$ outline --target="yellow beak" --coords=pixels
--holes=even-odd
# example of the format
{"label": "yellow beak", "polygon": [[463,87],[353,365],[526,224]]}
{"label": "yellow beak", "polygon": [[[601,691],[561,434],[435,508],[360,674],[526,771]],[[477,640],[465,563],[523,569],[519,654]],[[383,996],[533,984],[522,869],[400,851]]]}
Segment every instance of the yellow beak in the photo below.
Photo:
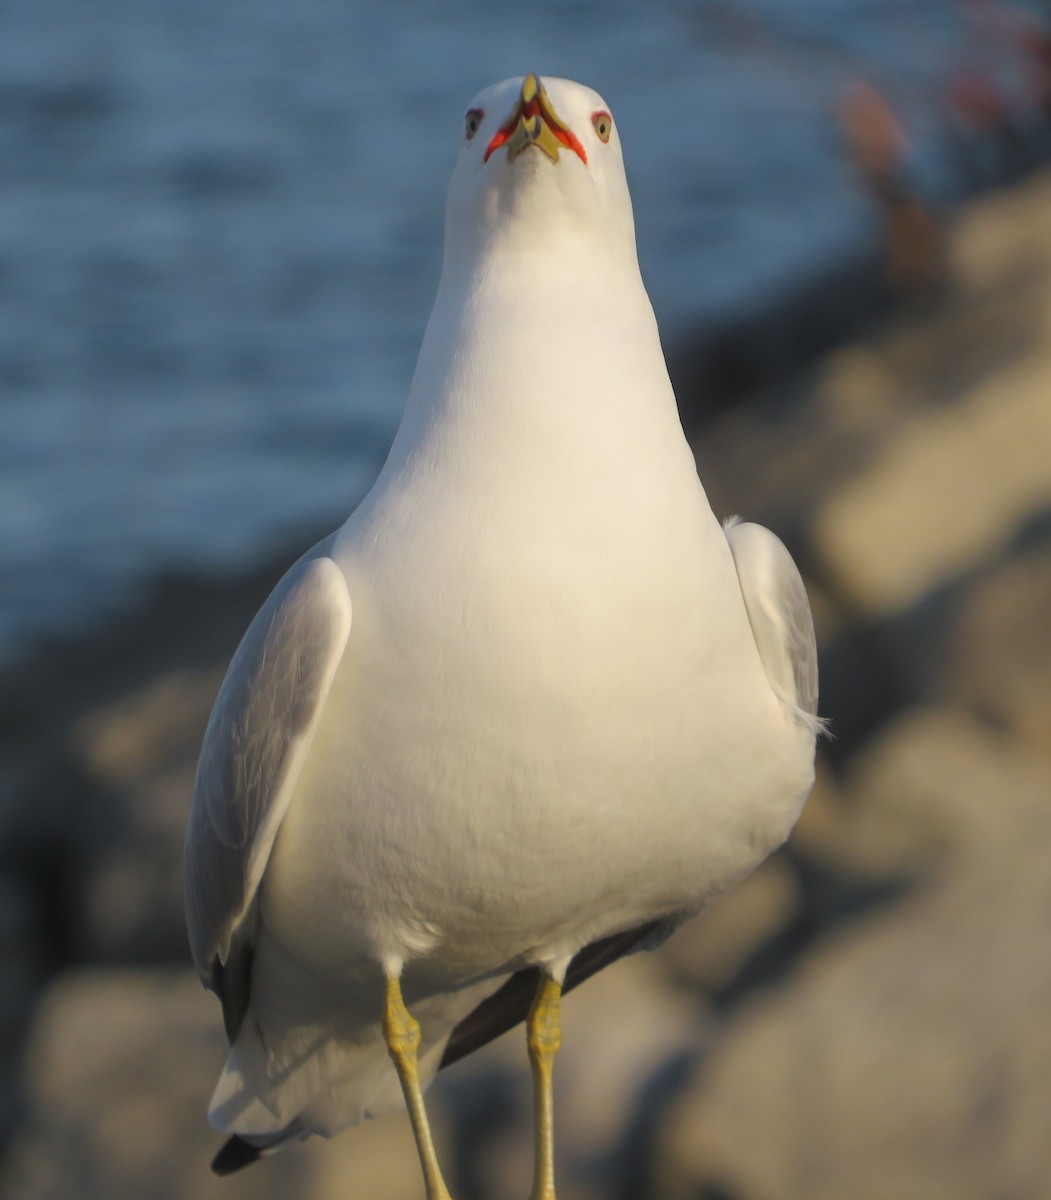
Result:
{"label": "yellow beak", "polygon": [[513,160],[530,146],[536,146],[554,161],[558,160],[561,143],[556,137],[549,122],[553,121],[561,128],[562,124],[556,116],[542,83],[535,74],[531,73],[524,78],[517,113],[517,125],[507,144],[508,159]]}
{"label": "yellow beak", "polygon": [[560,148],[571,148],[586,165],[587,157],[582,145],[566,124],[559,118],[541,81],[534,72],[524,78],[519,99],[514,111],[492,140],[485,154],[486,161],[494,150],[506,145],[509,160],[513,160],[531,145],[537,147],[553,161],[558,161]]}

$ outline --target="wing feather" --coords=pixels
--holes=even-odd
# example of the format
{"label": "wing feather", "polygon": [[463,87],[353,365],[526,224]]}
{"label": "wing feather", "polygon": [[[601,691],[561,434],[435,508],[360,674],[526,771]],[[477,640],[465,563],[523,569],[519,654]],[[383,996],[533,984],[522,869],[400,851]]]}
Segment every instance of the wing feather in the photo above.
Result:
{"label": "wing feather", "polygon": [[788,550],[772,532],[756,524],[733,521],[727,525],[726,534],[735,563],[748,616],[764,668],[773,690],[816,734],[824,725],[817,716],[818,692],[818,667],[816,638],[811,610],[803,580]]}
{"label": "wing feather", "polygon": [[201,979],[222,997],[228,1030],[238,1025],[246,1003],[252,951],[251,918],[254,899],[279,827],[286,812],[326,698],[349,637],[352,606],[343,573],[333,560],[318,552],[301,560],[287,573],[249,627],[234,656],[219,693],[206,730],[198,766],[185,849],[185,898],[191,949]]}

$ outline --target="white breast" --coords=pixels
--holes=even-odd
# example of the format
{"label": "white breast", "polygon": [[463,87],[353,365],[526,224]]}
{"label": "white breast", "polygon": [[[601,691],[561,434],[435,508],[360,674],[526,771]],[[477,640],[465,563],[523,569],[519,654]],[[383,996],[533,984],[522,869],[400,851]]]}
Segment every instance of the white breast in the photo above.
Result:
{"label": "white breast", "polygon": [[[360,958],[421,954],[441,946],[445,979],[547,954],[568,936],[578,945],[615,928],[698,906],[748,869],[784,837],[809,782],[806,748],[764,681],[727,548],[698,488],[692,508],[676,507],[677,538],[627,540],[615,511],[601,527],[619,543],[614,557],[597,530],[569,556],[562,538],[534,536],[510,544],[442,525],[432,508],[426,537],[399,532],[396,552],[364,524],[344,553],[356,613],[353,635],[332,693],[334,719],[324,721],[270,866],[268,917],[291,943],[336,973]],[[427,568],[428,586],[405,589],[399,582],[410,569],[417,579],[435,544],[465,549]],[[508,512],[499,512],[491,527],[514,528]]]}

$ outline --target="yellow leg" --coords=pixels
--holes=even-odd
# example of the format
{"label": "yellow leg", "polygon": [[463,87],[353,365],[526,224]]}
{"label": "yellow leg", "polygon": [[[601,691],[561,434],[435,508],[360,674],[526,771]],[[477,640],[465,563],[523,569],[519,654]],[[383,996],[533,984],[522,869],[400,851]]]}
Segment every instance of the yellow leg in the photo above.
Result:
{"label": "yellow leg", "polygon": [[383,1017],[383,1032],[402,1087],[415,1138],[425,1183],[427,1200],[451,1200],[440,1170],[425,1109],[418,1075],[417,1054],[421,1039],[420,1026],[404,1005],[399,980],[387,979],[386,1000]]}
{"label": "yellow leg", "polygon": [[548,976],[543,976],[528,1016],[527,1027],[527,1039],[534,1084],[535,1148],[534,1181],[530,1200],[555,1200],[553,1152],[553,1114],[552,1075],[554,1059],[561,1045],[561,1031],[559,1021],[559,1009],[562,986]]}

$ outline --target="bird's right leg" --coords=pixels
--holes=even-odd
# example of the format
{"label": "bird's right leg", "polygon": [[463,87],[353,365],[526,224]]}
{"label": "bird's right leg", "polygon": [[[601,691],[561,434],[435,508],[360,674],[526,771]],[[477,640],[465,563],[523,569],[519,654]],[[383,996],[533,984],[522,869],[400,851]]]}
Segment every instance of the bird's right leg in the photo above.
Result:
{"label": "bird's right leg", "polygon": [[560,1003],[562,992],[561,976],[557,979],[543,973],[527,1019],[527,1042],[534,1083],[535,1127],[535,1150],[534,1183],[530,1200],[556,1200],[554,1183],[552,1073],[555,1058],[561,1046]]}
{"label": "bird's right leg", "polygon": [[386,986],[386,997],[382,1025],[387,1047],[396,1069],[406,1102],[425,1181],[427,1200],[451,1200],[440,1170],[426,1113],[418,1075],[417,1054],[421,1039],[420,1026],[405,1007],[398,978],[388,978]]}

